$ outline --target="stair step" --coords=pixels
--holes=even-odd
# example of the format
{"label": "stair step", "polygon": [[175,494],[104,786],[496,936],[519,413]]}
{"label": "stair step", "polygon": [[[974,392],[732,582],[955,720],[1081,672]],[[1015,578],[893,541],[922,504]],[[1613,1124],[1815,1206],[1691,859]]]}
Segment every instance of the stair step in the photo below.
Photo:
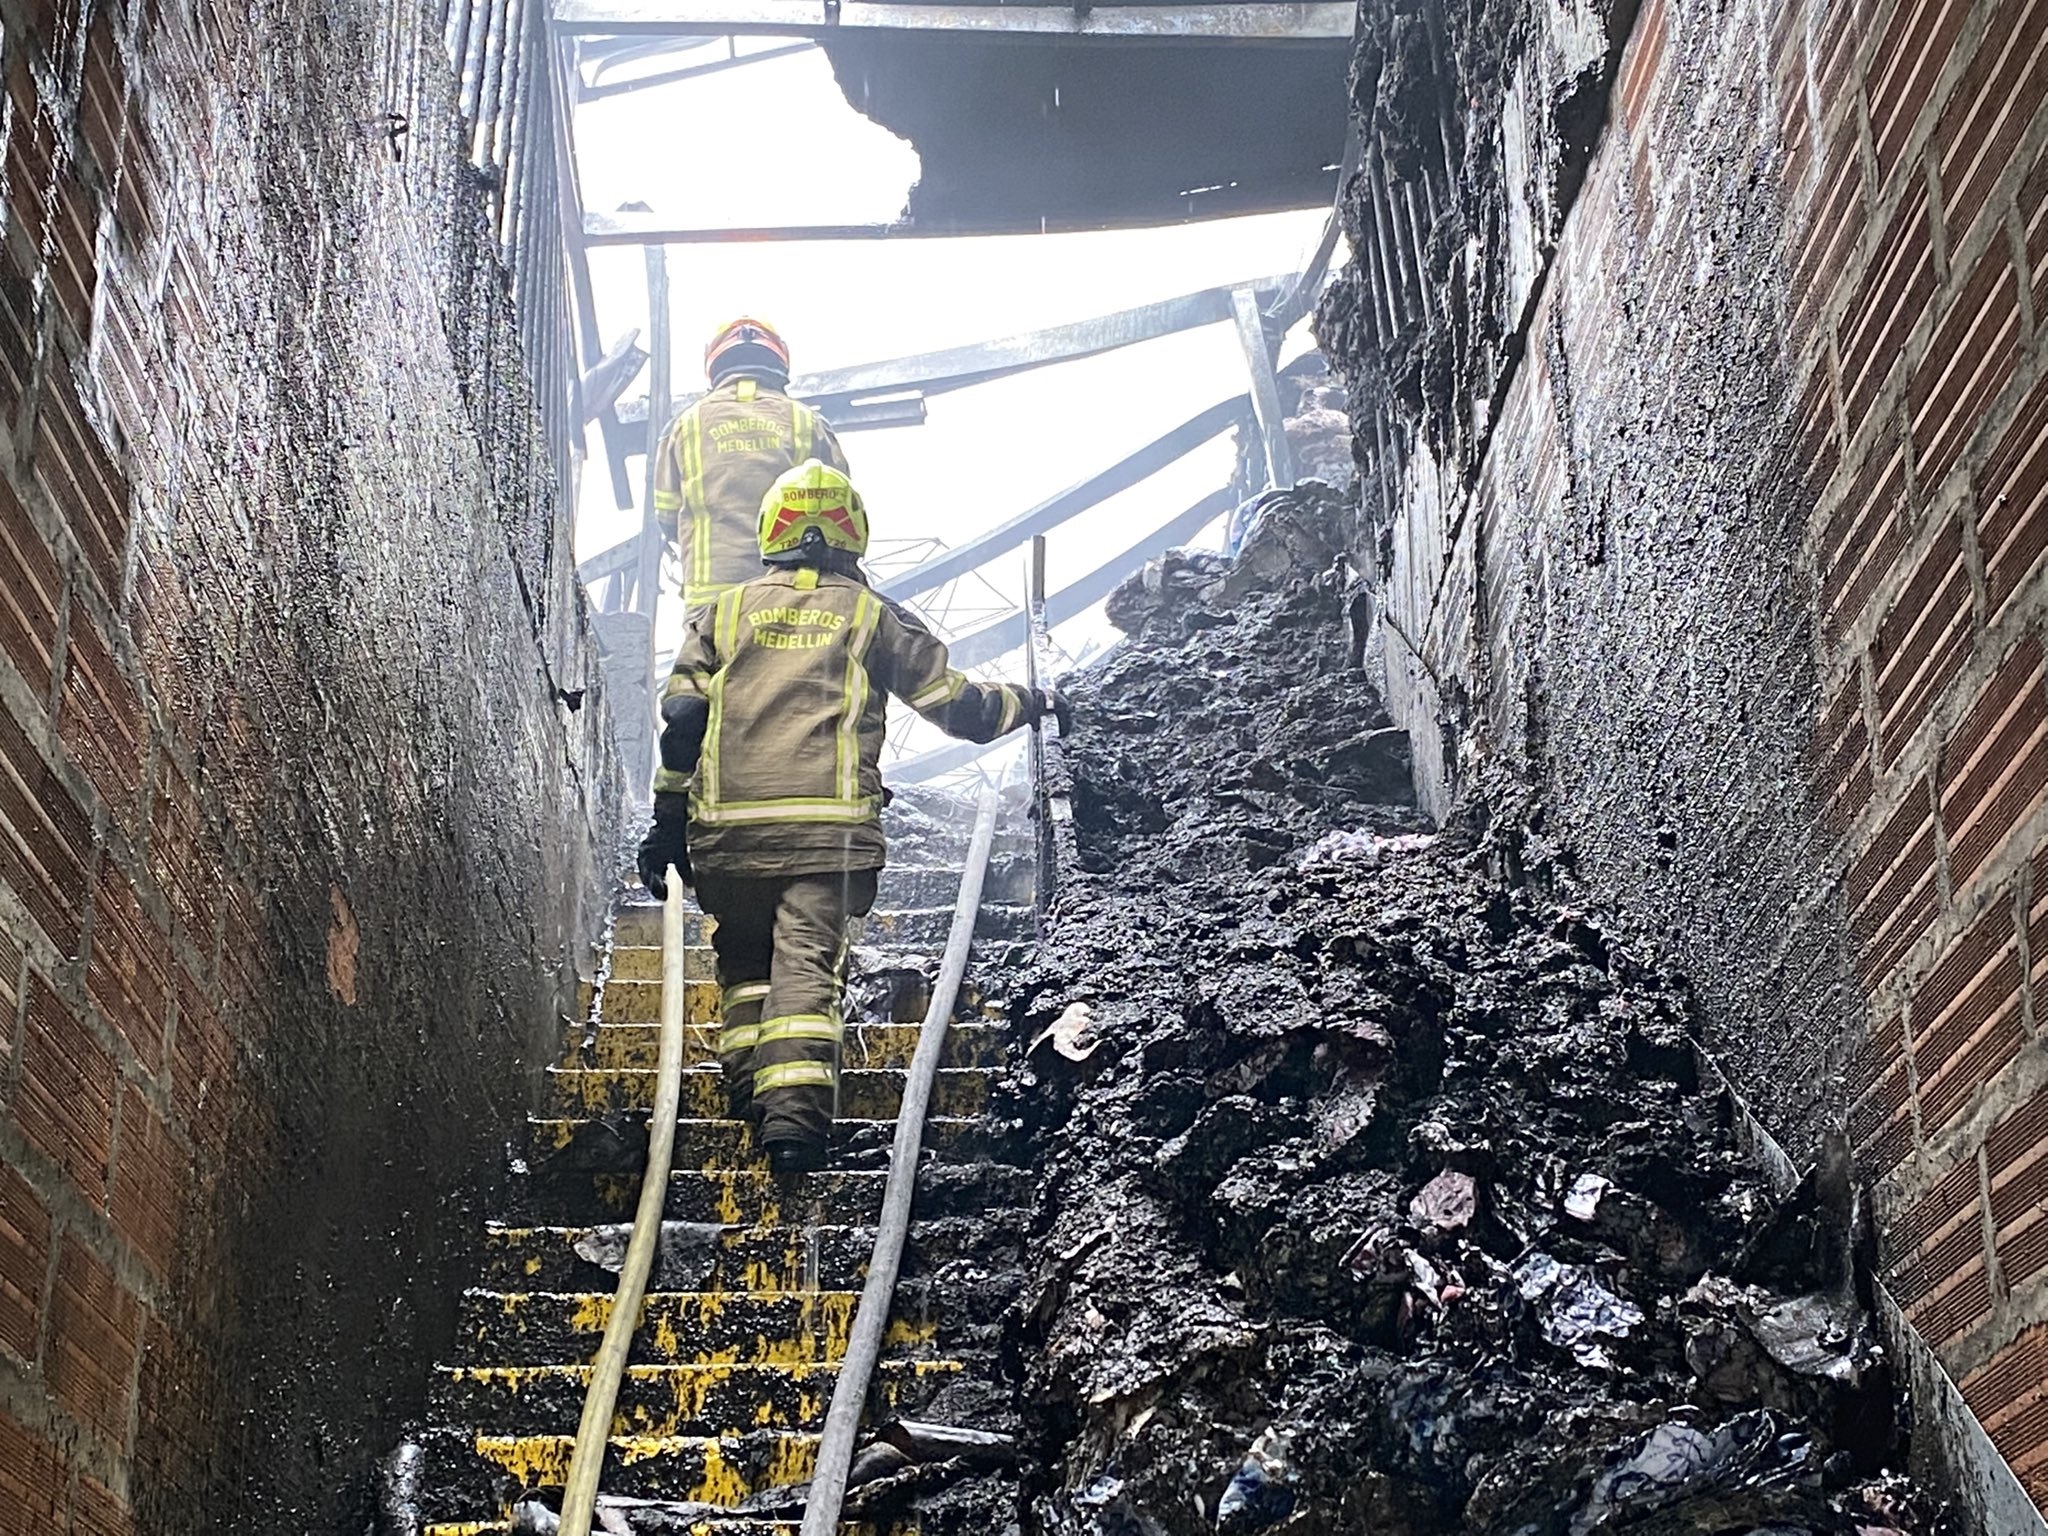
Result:
{"label": "stair step", "polygon": [[[811,1430],[821,1427],[839,1370],[837,1363],[809,1362],[783,1365],[732,1364],[628,1366],[621,1382],[610,1432],[615,1437],[737,1436],[751,1429]],[[497,1434],[574,1434],[593,1368],[585,1365],[533,1366],[437,1367],[428,1408],[434,1422],[451,1425],[484,1425]],[[884,1360],[878,1364],[870,1391],[870,1411],[912,1410],[962,1370],[957,1360]]]}
{"label": "stair step", "polygon": [[[663,1214],[667,1221],[752,1227],[811,1223],[821,1218],[848,1225],[876,1220],[881,1207],[887,1178],[884,1170],[835,1170],[779,1181],[768,1173],[745,1169],[679,1169],[672,1172]],[[635,1171],[615,1174],[535,1174],[519,1193],[516,1214],[539,1222],[603,1220],[630,1222],[636,1208],[642,1178]]]}
{"label": "stair step", "polygon": [[[659,1023],[663,983],[657,978],[650,980],[612,979],[603,987],[600,1020],[606,1024]],[[708,975],[685,981],[685,1023],[698,1026],[716,1021],[720,1015],[722,989]],[[578,1020],[591,1018],[594,1002],[593,983],[586,981],[579,986]]]}
{"label": "stair step", "polygon": [[[688,1527],[688,1536],[799,1536],[803,1524],[798,1517],[782,1520],[711,1511]],[[508,1520],[427,1523],[420,1528],[421,1536],[511,1536],[512,1528]],[[920,1536],[921,1527],[914,1522],[879,1525],[874,1523],[842,1521],[837,1529],[840,1536]]]}
{"label": "stair step", "polygon": [[[877,908],[887,910],[950,907],[957,902],[961,875],[959,867],[891,863],[882,870],[878,883]],[[983,900],[1007,904],[1030,904],[1035,880],[1034,860],[1027,855],[991,856],[984,881]]]}
{"label": "stair step", "polygon": [[[873,1247],[874,1229],[868,1226],[744,1227],[664,1222],[649,1289],[665,1291],[718,1290],[759,1294],[860,1288]],[[486,1288],[507,1291],[608,1291],[616,1288],[616,1272],[576,1251],[579,1243],[603,1256],[623,1254],[628,1229],[625,1223],[602,1226],[510,1226],[492,1222],[485,1230],[482,1282]],[[1006,1211],[913,1221],[904,1256],[904,1275],[914,1279],[987,1239],[992,1223],[1008,1219],[1022,1228],[1023,1213]]]}
{"label": "stair step", "polygon": [[[661,904],[643,900],[620,904],[614,910],[612,940],[614,947],[658,948],[663,944],[664,924],[664,909]],[[688,945],[709,945],[715,922],[691,904],[684,913],[684,938]]]}
{"label": "stair step", "polygon": [[[773,1365],[834,1361],[842,1357],[857,1308],[858,1292],[841,1290],[766,1294],[707,1292],[657,1292],[646,1296],[628,1363],[671,1365],[734,1363]],[[611,1293],[508,1292],[473,1289],[464,1292],[454,1365],[588,1364],[593,1360],[612,1311]],[[926,1287],[899,1287],[884,1347],[899,1353],[928,1347],[936,1328],[926,1315]]]}
{"label": "stair step", "polygon": [[[609,1494],[671,1502],[674,1528],[715,1536],[800,1536],[801,1492],[775,1493],[806,1481],[865,1279],[905,1077],[921,1033],[914,1022],[848,1026],[830,1168],[795,1179],[769,1177],[747,1126],[729,1119],[714,1047],[720,997],[708,917],[688,913],[683,960],[687,1060],[662,1232],[613,1421],[603,1484]],[[488,1224],[476,1287],[463,1294],[455,1346],[432,1382],[424,1536],[508,1536],[509,1506],[522,1487],[561,1488],[593,1361],[608,1322],[646,1150],[662,994],[661,908],[643,901],[617,908],[605,987],[584,986],[584,1013],[599,1022],[565,1029],[560,1062],[549,1069],[551,1114],[530,1119],[508,1220]],[[966,1366],[996,1347],[988,1286],[1025,1260],[1031,1171],[1004,1162],[1006,1128],[988,1122],[990,1088],[1007,1055],[1008,1029],[977,1020],[952,1027],[925,1131],[914,1215],[870,1413],[942,1412]],[[864,943],[936,956],[952,924],[958,869],[910,862],[885,872],[881,905],[856,934]],[[1028,939],[1034,925],[1028,853],[1000,858],[976,924],[980,938]],[[840,1536],[916,1536],[915,1525],[845,1523]]]}
{"label": "stair step", "polygon": [[[548,1104],[568,1114],[599,1114],[618,1109],[650,1109],[655,1096],[656,1073],[650,1070],[549,1067]],[[905,1074],[901,1069],[841,1069],[839,1085],[839,1112],[851,1119],[893,1120],[900,1108]],[[942,1068],[935,1074],[928,1113],[946,1117],[978,1116],[986,1106],[993,1072],[983,1068]],[[682,1072],[680,1110],[683,1117],[712,1119],[726,1112],[727,1103],[722,1076],[716,1069],[699,1067]]]}
{"label": "stair step", "polygon": [[[609,1494],[729,1506],[768,1490],[807,1482],[815,1465],[818,1437],[814,1433],[755,1430],[733,1439],[699,1436],[613,1436],[608,1442],[602,1488]],[[482,1433],[442,1428],[428,1431],[421,1439],[428,1458],[429,1517],[449,1529],[488,1529],[507,1518],[510,1503],[525,1487],[558,1490],[566,1485],[574,1432],[521,1434],[496,1430]],[[729,1536],[756,1523],[741,1517],[737,1523],[718,1522],[719,1536]]]}
{"label": "stair step", "polygon": [[[602,1116],[535,1116],[528,1121],[524,1162],[534,1171],[636,1172],[644,1162],[650,1114],[646,1108],[612,1111]],[[677,1120],[672,1167],[680,1169],[766,1171],[765,1158],[756,1150],[749,1126],[723,1117],[689,1116]],[[895,1131],[895,1120],[848,1116],[834,1122],[831,1162],[835,1168],[885,1168]],[[980,1118],[936,1115],[926,1119],[922,1144],[940,1157],[968,1162],[981,1155],[988,1128]]]}
{"label": "stair step", "polygon": [[[923,949],[936,954],[949,934],[957,896],[958,874],[954,871],[942,896],[926,904],[886,901],[862,920],[861,942],[873,944]],[[1035,926],[1035,912],[1028,893],[1010,900],[989,887],[977,914],[976,937],[994,940],[1020,940],[1030,938]],[[617,908],[613,933],[615,952],[621,947],[658,948],[662,941],[662,908],[652,903],[632,903]],[[714,922],[703,914],[692,909],[685,917],[685,942],[694,945],[708,945]]]}
{"label": "stair step", "polygon": [[[823,1218],[835,1224],[853,1224],[877,1219],[886,1187],[886,1169],[833,1169],[789,1180],[751,1169],[679,1169],[672,1172],[663,1214],[665,1220],[747,1226],[809,1223]],[[509,1215],[538,1224],[631,1220],[639,1197],[642,1173],[636,1156],[632,1165],[615,1172],[537,1170],[517,1186]],[[1028,1170],[993,1164],[943,1166],[928,1161],[921,1171],[913,1201],[916,1214],[926,1217],[967,1214],[1000,1206],[1028,1205],[1031,1177]]]}
{"label": "stair step", "polygon": [[[653,1023],[605,1023],[592,1032],[579,1024],[568,1027],[561,1066],[576,1068],[654,1070],[658,1059],[660,1025]],[[922,1026],[911,1023],[848,1024],[842,1046],[842,1060],[849,1068],[907,1068],[918,1044]],[[942,1064],[953,1068],[1001,1066],[1006,1038],[1002,1027],[981,1023],[957,1023],[949,1026]],[[699,1065],[716,1062],[715,1033],[707,1026],[685,1032],[686,1062]]]}
{"label": "stair step", "polygon": [[[662,961],[663,951],[660,945],[622,945],[615,942],[611,953],[610,978],[614,981],[660,981],[663,974]],[[685,945],[685,979],[716,979],[716,955],[708,942]]]}
{"label": "stair step", "polygon": [[[922,951],[935,957],[942,952],[951,931],[957,888],[940,903],[926,907],[893,905],[868,914],[856,936],[857,942],[874,946]],[[1028,899],[1020,902],[1000,901],[987,890],[976,916],[975,941],[996,944],[1030,939],[1036,931],[1036,910]]]}

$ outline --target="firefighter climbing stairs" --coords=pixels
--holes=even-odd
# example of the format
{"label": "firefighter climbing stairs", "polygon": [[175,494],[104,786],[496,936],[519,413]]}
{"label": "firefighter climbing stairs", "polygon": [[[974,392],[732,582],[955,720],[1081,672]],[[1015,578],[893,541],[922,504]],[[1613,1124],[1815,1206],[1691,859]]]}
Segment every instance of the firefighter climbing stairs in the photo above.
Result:
{"label": "firefighter climbing stairs", "polygon": [[[870,1254],[904,1074],[919,1037],[916,1016],[847,1025],[832,1167],[779,1182],[725,1108],[714,1052],[718,996],[705,918],[691,915],[686,956],[688,1058],[659,1250],[612,1422],[602,1493],[690,1507],[689,1517],[731,1536],[795,1531],[802,1498],[770,1492],[806,1482]],[[641,899],[616,909],[608,967],[584,989],[582,1017],[567,1024],[542,1111],[528,1120],[512,1210],[485,1229],[483,1273],[464,1295],[454,1357],[434,1373],[423,1485],[424,1536],[471,1536],[508,1531],[522,1491],[556,1508],[631,1223],[654,1091],[661,981],[661,909]],[[1004,1038],[995,1021],[955,1023],[932,1095],[914,1226],[866,1421],[920,1410],[962,1373],[988,1369],[994,1329],[950,1314],[932,1279],[970,1234],[984,1244],[989,1213],[1024,1204],[1024,1172],[985,1157],[985,1107]],[[951,918],[958,871],[914,867],[887,871],[864,941],[936,958]],[[1023,937],[1030,907],[989,902],[978,915],[977,939]],[[1028,870],[999,858],[990,868],[991,895],[1028,895]],[[910,997],[894,1011],[921,1014],[922,1000]]]}

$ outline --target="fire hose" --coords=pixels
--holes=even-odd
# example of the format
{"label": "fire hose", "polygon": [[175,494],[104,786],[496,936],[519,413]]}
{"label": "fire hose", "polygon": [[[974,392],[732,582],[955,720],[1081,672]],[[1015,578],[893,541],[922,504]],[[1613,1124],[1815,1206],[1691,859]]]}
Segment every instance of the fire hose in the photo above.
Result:
{"label": "fire hose", "polygon": [[678,1117],[684,1049],[685,998],[684,883],[673,865],[667,871],[668,892],[663,913],[662,989],[655,1102],[650,1121],[648,1158],[629,1242],[601,1344],[593,1368],[574,1445],[561,1514],[560,1536],[589,1536],[611,1422],[658,1242],[667,1193]]}

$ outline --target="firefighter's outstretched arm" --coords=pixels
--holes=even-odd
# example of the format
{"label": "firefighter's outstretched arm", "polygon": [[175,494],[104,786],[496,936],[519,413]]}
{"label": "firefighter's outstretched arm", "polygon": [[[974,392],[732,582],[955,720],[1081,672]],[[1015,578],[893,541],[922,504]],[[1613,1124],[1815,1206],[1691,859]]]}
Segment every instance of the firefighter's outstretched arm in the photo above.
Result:
{"label": "firefighter's outstretched arm", "polygon": [[1035,691],[1022,685],[976,683],[950,667],[946,646],[905,609],[886,601],[870,657],[878,683],[950,735],[976,742],[988,742],[1061,707],[1049,690]]}

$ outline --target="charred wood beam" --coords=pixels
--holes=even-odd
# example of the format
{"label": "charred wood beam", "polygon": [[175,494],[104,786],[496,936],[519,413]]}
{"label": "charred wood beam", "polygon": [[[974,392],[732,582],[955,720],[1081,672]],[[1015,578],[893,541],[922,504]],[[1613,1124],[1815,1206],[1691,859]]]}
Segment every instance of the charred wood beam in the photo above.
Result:
{"label": "charred wood beam", "polygon": [[648,361],[649,353],[638,345],[640,331],[634,329],[626,333],[598,363],[590,367],[581,379],[582,410],[581,421],[587,424],[613,409],[624,389],[631,383]]}
{"label": "charred wood beam", "polygon": [[587,587],[592,587],[603,581],[636,572],[641,555],[641,540],[637,534],[580,563],[577,569],[579,580]]}

